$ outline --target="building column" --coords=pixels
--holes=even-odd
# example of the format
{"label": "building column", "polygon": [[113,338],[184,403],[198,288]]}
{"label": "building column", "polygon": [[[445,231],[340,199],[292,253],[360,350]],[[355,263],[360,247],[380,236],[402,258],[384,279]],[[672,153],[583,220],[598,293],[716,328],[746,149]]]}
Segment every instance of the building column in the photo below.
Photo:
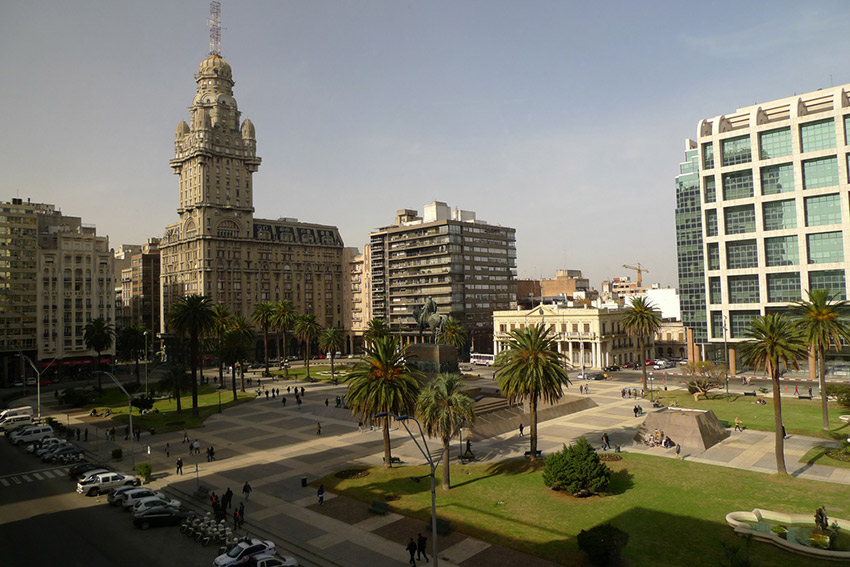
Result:
{"label": "building column", "polygon": [[730,344],[728,346],[729,368],[729,372],[731,376],[735,376],[737,372],[736,363],[736,345]]}
{"label": "building column", "polygon": [[595,368],[600,366],[598,358],[598,343],[594,340],[591,344],[591,367]]}
{"label": "building column", "polygon": [[573,357],[573,343],[572,341],[568,341],[568,356],[570,365],[573,365],[574,362]]}

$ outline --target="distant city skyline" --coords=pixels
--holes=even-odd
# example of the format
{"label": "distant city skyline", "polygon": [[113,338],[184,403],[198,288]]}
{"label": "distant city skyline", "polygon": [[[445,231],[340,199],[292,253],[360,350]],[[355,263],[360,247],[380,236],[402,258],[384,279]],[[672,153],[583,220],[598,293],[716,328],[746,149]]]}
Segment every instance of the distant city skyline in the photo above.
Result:
{"label": "distant city skyline", "polygon": [[[717,3],[698,5],[676,2],[612,2],[596,5],[538,0],[402,3],[389,1],[337,2],[222,2],[222,54],[232,67],[239,110],[256,125],[258,154],[264,162],[253,183],[256,217],[295,217],[303,221],[337,225],[346,245],[362,248],[372,230],[391,223],[398,208],[421,209],[434,199],[476,213],[481,220],[516,228],[519,278],[552,278],[558,268],[580,269],[596,289],[602,280],[635,274],[620,265],[641,263],[650,270],[643,281],[677,286],[673,180],[683,159],[685,138],[695,138],[698,121],[750,104],[850,82],[850,71],[845,60],[850,7],[842,1]],[[208,1],[107,3],[84,0],[73,2],[10,3],[0,24],[0,74],[3,78],[6,134],[0,142],[0,184],[6,201],[15,197],[53,204],[109,237],[111,247],[142,243],[177,219],[177,180],[170,168],[176,124],[186,119],[195,92],[194,73],[209,49]]]}

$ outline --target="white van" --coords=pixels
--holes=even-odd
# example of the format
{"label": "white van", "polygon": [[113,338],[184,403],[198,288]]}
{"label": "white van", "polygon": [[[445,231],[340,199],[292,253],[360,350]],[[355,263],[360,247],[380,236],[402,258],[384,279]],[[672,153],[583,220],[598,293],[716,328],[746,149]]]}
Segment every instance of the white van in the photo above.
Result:
{"label": "white van", "polygon": [[11,433],[10,440],[13,444],[17,445],[23,443],[32,443],[47,438],[54,437],[54,432],[51,426],[41,425],[33,425],[22,430]]}
{"label": "white van", "polygon": [[32,420],[30,415],[16,415],[3,418],[0,422],[0,431],[8,432],[17,427],[22,425],[29,424]]}
{"label": "white van", "polygon": [[10,417],[20,415],[27,415],[32,416],[33,410],[31,406],[21,406],[23,407],[13,408],[7,409],[0,411],[0,420]]}

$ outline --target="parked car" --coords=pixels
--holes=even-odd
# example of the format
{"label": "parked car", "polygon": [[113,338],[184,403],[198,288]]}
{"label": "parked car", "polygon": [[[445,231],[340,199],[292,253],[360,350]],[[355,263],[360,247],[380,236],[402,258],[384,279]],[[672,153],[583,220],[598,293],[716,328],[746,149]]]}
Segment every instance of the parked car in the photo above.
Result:
{"label": "parked car", "polygon": [[180,508],[182,505],[180,501],[171,499],[164,496],[151,496],[137,499],[132,508],[134,516],[139,515],[152,508],[159,507],[163,507]]}
{"label": "parked car", "polygon": [[69,476],[78,480],[81,480],[96,470],[99,472],[108,472],[108,469],[102,467],[102,466],[87,462],[81,462],[71,467],[68,472]]}
{"label": "parked car", "polygon": [[84,450],[70,443],[61,446],[49,452],[44,454],[41,458],[43,462],[60,463],[64,463],[80,461],[84,458]]}
{"label": "parked car", "polygon": [[107,502],[113,506],[121,506],[123,502],[123,495],[129,491],[140,490],[148,490],[129,485],[131,486],[122,486],[110,489],[107,494]]}
{"label": "parked car", "polygon": [[137,485],[141,482],[136,476],[127,474],[112,472],[103,472],[89,477],[85,480],[78,483],[77,488],[77,493],[93,496],[106,492],[110,489],[119,486]]}
{"label": "parked car", "polygon": [[604,372],[613,372],[618,371],[620,370],[620,366],[616,365],[611,365],[603,368]]}
{"label": "parked car", "polygon": [[230,550],[216,558],[213,563],[214,567],[227,567],[233,565],[246,563],[249,558],[256,555],[265,554],[274,554],[276,550],[273,542],[268,540],[264,541],[257,539],[249,539],[234,546]]}
{"label": "parked car", "polygon": [[28,453],[38,455],[39,451],[45,450],[55,445],[68,443],[66,440],[54,437],[48,437],[30,444],[25,447],[25,451]]}
{"label": "parked car", "polygon": [[[40,447],[34,449],[33,453],[39,458],[43,457],[47,453],[52,452],[56,450],[61,447],[69,445],[69,442],[65,440],[56,438],[49,438],[51,439],[55,439],[55,441],[50,443],[42,443]],[[28,446],[27,450],[30,448]]]}
{"label": "parked car", "polygon": [[72,450],[77,448],[75,446],[69,443],[52,446],[45,452],[40,455],[42,462],[53,462],[54,457],[57,457],[63,454],[64,452]]}
{"label": "parked car", "polygon": [[134,509],[136,502],[143,499],[154,497],[165,500],[168,500],[164,494],[160,492],[156,492],[148,488],[133,488],[123,493],[121,502],[119,503],[125,511],[130,511]]}
{"label": "parked car", "polygon": [[42,440],[54,437],[54,432],[52,427],[48,425],[32,425],[10,433],[9,440],[15,445],[38,442]]}
{"label": "parked car", "polygon": [[11,415],[13,416],[8,416],[0,420],[0,429],[9,437],[13,431],[18,427],[31,424],[32,420],[32,415]]}
{"label": "parked car", "polygon": [[298,567],[299,565],[298,561],[293,557],[289,556],[281,556],[276,554],[262,553],[262,554],[251,556],[245,564],[249,567]]}
{"label": "parked car", "polygon": [[133,517],[133,523],[135,527],[145,530],[151,527],[167,525],[175,525],[179,524],[186,518],[190,516],[190,512],[176,508],[163,506],[148,509]]}
{"label": "parked car", "polygon": [[633,362],[626,362],[622,364],[621,367],[625,369],[631,369],[635,367],[635,363]]}
{"label": "parked car", "polygon": [[645,361],[645,365],[647,366],[651,366],[655,364],[655,360],[651,359],[649,359]]}

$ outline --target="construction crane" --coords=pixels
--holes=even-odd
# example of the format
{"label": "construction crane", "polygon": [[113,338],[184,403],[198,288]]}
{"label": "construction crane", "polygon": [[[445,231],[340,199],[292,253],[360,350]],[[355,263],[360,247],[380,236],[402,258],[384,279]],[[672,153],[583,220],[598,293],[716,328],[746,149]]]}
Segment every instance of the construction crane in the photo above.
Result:
{"label": "construction crane", "polygon": [[647,272],[648,274],[649,270],[645,268],[638,262],[636,266],[628,265],[622,265],[623,268],[634,270],[637,272],[637,286],[640,287],[642,283],[642,273]]}

